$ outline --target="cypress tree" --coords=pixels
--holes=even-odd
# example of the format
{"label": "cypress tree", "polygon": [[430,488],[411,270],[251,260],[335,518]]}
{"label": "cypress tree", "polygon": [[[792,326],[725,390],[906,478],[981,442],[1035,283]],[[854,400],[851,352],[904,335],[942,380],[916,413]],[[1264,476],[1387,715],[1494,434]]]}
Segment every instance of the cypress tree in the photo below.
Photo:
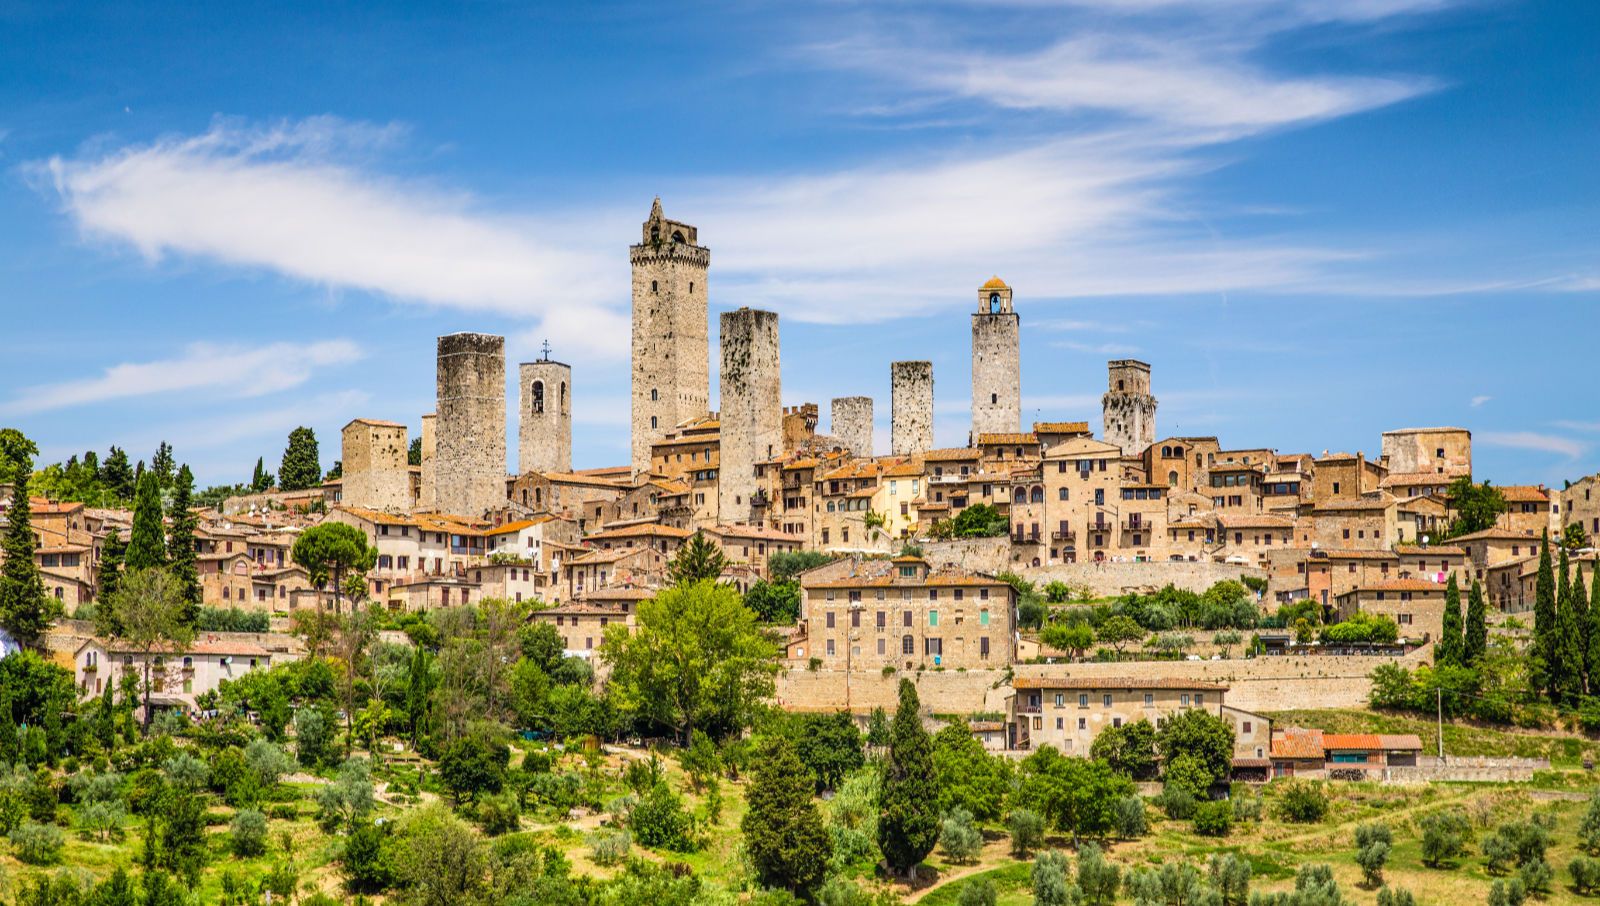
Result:
{"label": "cypress tree", "polygon": [[125,451],[113,445],[99,468],[99,476],[101,484],[111,491],[119,501],[127,501],[135,495],[135,476]]}
{"label": "cypress tree", "polygon": [[931,740],[922,723],[919,700],[914,685],[903,678],[899,685],[899,702],[890,732],[890,748],[881,788],[878,841],[890,870],[913,879],[917,866],[933,848],[939,835],[938,791],[934,777]]}
{"label": "cypress tree", "polygon": [[1558,700],[1573,705],[1581,695],[1584,683],[1584,654],[1583,637],[1584,627],[1578,616],[1580,609],[1575,600],[1577,592],[1568,573],[1569,563],[1567,550],[1563,546],[1560,557],[1562,570],[1560,591],[1558,595],[1558,614],[1555,642],[1557,653],[1556,683]]}
{"label": "cypress tree", "polygon": [[195,535],[198,525],[198,519],[192,508],[193,475],[186,463],[176,474],[171,512],[171,531],[168,546],[170,571],[177,581],[182,598],[188,603],[184,621],[192,626],[197,623],[202,599],[202,590],[197,573]]}
{"label": "cypress tree", "polygon": [[1587,614],[1588,620],[1586,635],[1588,647],[1586,654],[1587,676],[1587,687],[1591,694],[1600,693],[1600,569],[1597,570],[1591,581],[1591,598]]}
{"label": "cypress tree", "polygon": [[6,556],[0,571],[0,624],[20,643],[33,645],[62,610],[60,602],[47,594],[34,557],[38,543],[31,528],[31,507],[28,488],[32,470],[32,456],[38,453],[33,443],[14,429],[6,429],[0,451],[8,461],[4,464],[11,475],[13,495],[5,532],[0,542]]}
{"label": "cypress tree", "polygon": [[1553,647],[1556,618],[1556,587],[1550,552],[1548,532],[1543,536],[1536,582],[1534,614],[1534,636],[1530,663],[1532,684],[1536,691],[1548,694],[1553,691]]}
{"label": "cypress tree", "polygon": [[825,879],[831,854],[831,839],[812,799],[814,781],[787,738],[778,735],[772,741],[756,769],[747,797],[749,809],[741,822],[741,832],[758,878],[765,887],[781,887],[801,896],[806,896]]}
{"label": "cypress tree", "polygon": [[323,474],[321,469],[317,442],[313,430],[301,425],[290,432],[278,475],[278,488],[283,491],[304,490],[321,484]]}
{"label": "cypress tree", "polygon": [[1486,652],[1487,640],[1487,628],[1486,599],[1480,582],[1474,579],[1469,593],[1463,643],[1463,661],[1470,666],[1477,666]]}
{"label": "cypress tree", "polygon": [[271,487],[273,475],[264,469],[264,458],[259,456],[255,467],[250,487],[253,492],[259,493],[267,491]]}
{"label": "cypress tree", "polygon": [[1575,675],[1569,660],[1572,639],[1571,634],[1577,630],[1570,623],[1572,611],[1570,598],[1572,593],[1569,555],[1565,546],[1558,546],[1558,569],[1556,575],[1556,613],[1554,625],[1549,636],[1547,662],[1549,693],[1552,702],[1561,703],[1568,693],[1571,678]]}
{"label": "cypress tree", "polygon": [[1573,586],[1570,598],[1577,630],[1577,648],[1574,671],[1577,675],[1577,684],[1580,690],[1587,691],[1589,671],[1588,657],[1590,646],[1589,633],[1590,627],[1589,604],[1589,596],[1580,567],[1575,572]]}
{"label": "cypress tree", "polygon": [[1461,665],[1464,661],[1463,643],[1463,630],[1460,594],[1456,575],[1452,572],[1448,579],[1445,596],[1441,635],[1436,644],[1435,651],[1435,664]]}
{"label": "cypress tree", "polygon": [[120,578],[126,548],[120,536],[120,530],[113,528],[104,541],[102,546],[97,574],[95,598],[97,602],[105,602],[116,592]]}
{"label": "cypress tree", "polygon": [[163,520],[163,512],[156,479],[153,473],[145,473],[139,480],[136,493],[130,540],[124,559],[125,568],[130,571],[159,567],[165,565],[167,558]]}

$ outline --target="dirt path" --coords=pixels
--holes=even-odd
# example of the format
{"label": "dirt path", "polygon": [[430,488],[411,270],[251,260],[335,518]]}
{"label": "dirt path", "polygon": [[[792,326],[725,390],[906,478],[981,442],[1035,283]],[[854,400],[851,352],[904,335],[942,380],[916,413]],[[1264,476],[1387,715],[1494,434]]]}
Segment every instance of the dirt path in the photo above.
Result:
{"label": "dirt path", "polygon": [[935,882],[926,887],[903,895],[903,903],[916,903],[932,892],[972,876],[978,874],[1002,867],[1010,860],[1010,849],[1009,838],[1003,836],[999,839],[987,841],[982,849],[978,862],[948,871],[940,876]]}

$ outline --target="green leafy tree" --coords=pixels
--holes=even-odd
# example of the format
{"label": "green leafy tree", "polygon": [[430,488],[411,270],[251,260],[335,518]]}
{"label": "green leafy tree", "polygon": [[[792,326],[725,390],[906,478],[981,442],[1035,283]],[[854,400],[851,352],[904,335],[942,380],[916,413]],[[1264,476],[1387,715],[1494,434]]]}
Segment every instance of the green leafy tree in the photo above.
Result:
{"label": "green leafy tree", "polygon": [[975,862],[980,854],[983,846],[983,838],[974,821],[971,813],[963,807],[958,806],[946,813],[942,820],[938,844],[952,862],[960,864]]}
{"label": "green leafy tree", "polygon": [[718,580],[729,564],[719,546],[705,537],[702,532],[697,531],[679,549],[667,566],[667,578],[672,585],[685,585]]}
{"label": "green leafy tree", "polygon": [[865,760],[862,735],[848,712],[841,711],[830,714],[806,714],[793,717],[793,734],[795,754],[814,777],[818,792],[837,789],[845,776],[861,767]]}
{"label": "green leafy tree", "polygon": [[1584,668],[1585,652],[1584,632],[1587,614],[1587,600],[1580,602],[1583,591],[1580,578],[1575,586],[1568,574],[1568,553],[1564,547],[1561,551],[1562,572],[1554,644],[1556,649],[1555,680],[1559,700],[1569,706],[1575,705],[1584,692],[1585,672]]}
{"label": "green leafy tree", "polygon": [[1481,584],[1478,580],[1474,580],[1469,593],[1463,636],[1463,660],[1466,665],[1475,667],[1481,662],[1487,648],[1487,603]]}
{"label": "green leafy tree", "polygon": [[1551,557],[1548,533],[1542,539],[1535,589],[1534,630],[1531,670],[1533,687],[1536,691],[1551,695],[1555,694],[1556,660],[1558,652],[1555,636],[1557,616],[1557,588]]}
{"label": "green leafy tree", "polygon": [[831,839],[812,798],[812,784],[804,765],[786,738],[779,736],[770,740],[757,764],[747,796],[748,810],[741,822],[741,831],[746,849],[759,881],[765,886],[781,888],[805,897],[824,880],[832,853]]}
{"label": "green leafy tree", "polygon": [[1017,808],[1006,815],[1006,824],[1010,837],[1012,855],[1017,858],[1025,858],[1044,842],[1045,824],[1043,816],[1031,809]]}
{"label": "green leafy tree", "polygon": [[0,429],[0,464],[13,476],[13,491],[4,534],[0,539],[0,548],[5,554],[4,564],[0,566],[0,623],[18,642],[33,645],[61,612],[61,603],[46,594],[42,579],[34,559],[37,541],[31,527],[31,508],[28,488],[33,456],[38,453],[34,444],[17,429]]}
{"label": "green leafy tree", "polygon": [[1588,678],[1590,673],[1588,659],[1591,642],[1589,638],[1590,620],[1590,596],[1581,568],[1576,570],[1570,598],[1572,614],[1572,622],[1576,627],[1574,644],[1575,648],[1569,655],[1576,669],[1576,685],[1580,693],[1589,691]]}
{"label": "green leafy tree", "polygon": [[1101,643],[1111,645],[1120,658],[1127,644],[1142,639],[1146,634],[1145,630],[1129,616],[1117,615],[1107,619],[1095,630],[1096,639]]}
{"label": "green leafy tree", "polygon": [[1081,892],[1083,906],[1110,906],[1114,904],[1119,886],[1121,874],[1119,867],[1105,858],[1100,846],[1090,843],[1082,846],[1078,852],[1077,885]]}
{"label": "green leafy tree", "polygon": [[917,867],[935,845],[940,829],[932,756],[932,741],[922,724],[921,708],[914,684],[902,678],[899,685],[899,701],[892,726],[889,752],[883,776],[877,841],[891,871],[914,879]]}
{"label": "green leafy tree", "polygon": [[1573,522],[1566,525],[1563,530],[1560,543],[1565,548],[1574,553],[1590,546],[1591,538],[1580,523]]}
{"label": "green leafy tree", "polygon": [[147,472],[138,480],[132,522],[130,541],[124,559],[125,569],[131,572],[161,567],[167,564],[167,549],[159,485],[154,475]]}
{"label": "green leafy tree", "polygon": [[979,502],[964,509],[953,519],[953,530],[956,537],[995,537],[1007,534],[1009,523],[1007,518],[992,505]]}
{"label": "green leafy tree", "polygon": [[1471,826],[1465,814],[1455,810],[1442,810],[1427,815],[1418,822],[1423,833],[1421,852],[1423,862],[1430,867],[1437,868],[1461,855],[1471,837]]}
{"label": "green leafy tree", "polygon": [[1198,708],[1179,712],[1166,719],[1156,733],[1156,747],[1163,760],[1168,763],[1182,754],[1196,759],[1209,775],[1213,784],[1226,780],[1231,771],[1234,741],[1234,731],[1226,721],[1204,710]]}
{"label": "green leafy tree", "polygon": [[1066,856],[1059,851],[1051,850],[1040,852],[1036,855],[1031,872],[1031,883],[1035,906],[1073,906],[1081,897],[1081,893],[1071,881]]}
{"label": "green leafy tree", "polygon": [[291,548],[291,560],[306,569],[313,583],[319,587],[331,583],[335,597],[335,613],[340,612],[342,605],[344,579],[347,573],[361,574],[371,569],[376,562],[377,550],[369,544],[362,530],[346,523],[329,521],[320,523],[302,532]]}
{"label": "green leafy tree", "polygon": [[302,490],[318,486],[322,479],[317,440],[312,429],[301,426],[291,430],[278,473],[278,488],[283,491]]}
{"label": "green leafy tree", "polygon": [[1587,688],[1591,695],[1600,693],[1600,568],[1591,576],[1590,599],[1587,615],[1585,664],[1587,673]]}
{"label": "green leafy tree", "polygon": [[441,757],[439,765],[441,777],[457,802],[474,801],[482,793],[498,793],[504,786],[510,751],[505,744],[474,735],[458,739],[449,746]]}
{"label": "green leafy tree", "polygon": [[412,438],[408,447],[408,452],[407,457],[408,465],[415,466],[422,466],[422,441],[420,436]]}
{"label": "green leafy tree", "polygon": [[1493,528],[1499,516],[1507,511],[1507,504],[1501,491],[1486,481],[1481,484],[1474,484],[1469,476],[1463,476],[1451,482],[1446,493],[1447,506],[1455,514],[1449,530],[1450,537],[1468,534]]}
{"label": "green leafy tree", "polygon": [[1386,864],[1392,848],[1392,833],[1386,824],[1374,822],[1358,826],[1355,835],[1357,850],[1355,858],[1358,865],[1362,870],[1364,883],[1371,887],[1377,887],[1383,885],[1383,869]]}
{"label": "green leafy tree", "polygon": [[933,736],[933,761],[935,778],[939,794],[938,807],[941,813],[948,814],[959,808],[984,821],[999,819],[1013,780],[1009,762],[988,752],[964,725],[951,723]]}
{"label": "green leafy tree", "polygon": [[153,715],[148,703],[155,686],[155,671],[171,669],[165,659],[184,650],[192,643],[195,631],[192,623],[187,620],[188,602],[183,599],[180,583],[167,571],[158,567],[131,571],[122,579],[115,595],[96,610],[97,630],[140,655],[141,691],[145,704],[143,723],[147,730]]}
{"label": "green leafy tree", "polygon": [[790,626],[797,620],[800,608],[801,589],[798,583],[793,581],[775,581],[757,580],[744,595],[744,602],[763,622]]}
{"label": "green leafy tree", "polygon": [[706,580],[667,589],[639,606],[634,631],[619,625],[607,629],[599,655],[611,669],[609,688],[617,705],[625,713],[650,724],[671,729],[680,741],[687,743],[696,728],[716,737],[731,735],[748,725],[757,706],[773,695],[777,646],[757,625],[753,614],[744,607],[737,590]]}
{"label": "green leafy tree", "polygon": [[169,570],[178,583],[184,600],[189,603],[187,619],[196,624],[203,595],[197,569],[195,536],[198,526],[198,518],[192,508],[193,476],[186,463],[178,470],[174,479],[171,513],[171,529],[168,540]]}
{"label": "green leafy tree", "polygon": [[1441,634],[1435,646],[1435,662],[1441,664],[1462,665],[1464,661],[1464,641],[1460,593],[1456,576],[1453,571],[1447,580]]}
{"label": "green leafy tree", "polygon": [[774,583],[788,581],[799,573],[831,561],[833,558],[821,551],[808,551],[777,552],[768,556],[768,571],[770,579]]}
{"label": "green leafy tree", "polygon": [[127,501],[133,499],[135,495],[136,476],[126,452],[113,445],[99,467],[98,479],[118,501]]}
{"label": "green leafy tree", "polygon": [[1133,792],[1132,782],[1114,771],[1103,761],[1064,756],[1049,745],[1040,748],[1022,762],[1019,800],[1038,807],[1051,825],[1075,838],[1106,836],[1115,826],[1117,800]]}
{"label": "green leafy tree", "polygon": [[1119,727],[1107,726],[1097,735],[1091,747],[1091,757],[1107,762],[1117,772],[1137,781],[1148,780],[1156,776],[1158,764],[1156,749],[1156,731],[1148,720],[1142,719]]}
{"label": "green leafy tree", "polygon": [[1074,658],[1081,658],[1094,641],[1094,633],[1092,627],[1086,623],[1050,623],[1041,630],[1040,639],[1044,644],[1058,651],[1064,651]]}

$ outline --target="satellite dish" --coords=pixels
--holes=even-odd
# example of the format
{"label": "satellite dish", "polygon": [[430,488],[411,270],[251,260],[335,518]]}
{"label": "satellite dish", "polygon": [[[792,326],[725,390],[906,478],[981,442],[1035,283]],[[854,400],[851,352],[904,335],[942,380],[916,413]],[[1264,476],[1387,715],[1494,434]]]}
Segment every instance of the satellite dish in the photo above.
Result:
{"label": "satellite dish", "polygon": [[1421,544],[1426,547],[1429,544],[1430,536],[1426,534],[1421,536]]}

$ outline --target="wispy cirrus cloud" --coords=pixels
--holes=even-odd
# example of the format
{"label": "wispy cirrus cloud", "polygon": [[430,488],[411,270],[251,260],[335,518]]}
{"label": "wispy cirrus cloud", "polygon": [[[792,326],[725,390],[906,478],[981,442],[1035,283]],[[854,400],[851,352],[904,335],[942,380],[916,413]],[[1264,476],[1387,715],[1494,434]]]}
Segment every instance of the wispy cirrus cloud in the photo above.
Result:
{"label": "wispy cirrus cloud", "polygon": [[1469,405],[1473,408],[1478,408],[1491,401],[1494,397],[1490,395],[1477,395],[1470,398]]}
{"label": "wispy cirrus cloud", "polygon": [[1558,420],[1553,423],[1555,427],[1564,428],[1562,429],[1584,432],[1600,432],[1600,421],[1591,422],[1585,421],[1563,420]]}
{"label": "wispy cirrus cloud", "polygon": [[1570,459],[1577,459],[1584,453],[1585,445],[1578,441],[1563,436],[1531,431],[1492,432],[1479,433],[1476,438],[1479,442],[1493,446],[1557,454]]}
{"label": "wispy cirrus cloud", "polygon": [[31,414],[133,398],[178,393],[196,393],[212,398],[242,398],[257,397],[300,386],[322,368],[351,363],[363,357],[361,348],[349,340],[331,340],[306,343],[275,343],[253,347],[225,344],[193,343],[179,356],[170,359],[113,364],[96,376],[20,388],[12,398],[0,404],[0,413],[11,415]]}

